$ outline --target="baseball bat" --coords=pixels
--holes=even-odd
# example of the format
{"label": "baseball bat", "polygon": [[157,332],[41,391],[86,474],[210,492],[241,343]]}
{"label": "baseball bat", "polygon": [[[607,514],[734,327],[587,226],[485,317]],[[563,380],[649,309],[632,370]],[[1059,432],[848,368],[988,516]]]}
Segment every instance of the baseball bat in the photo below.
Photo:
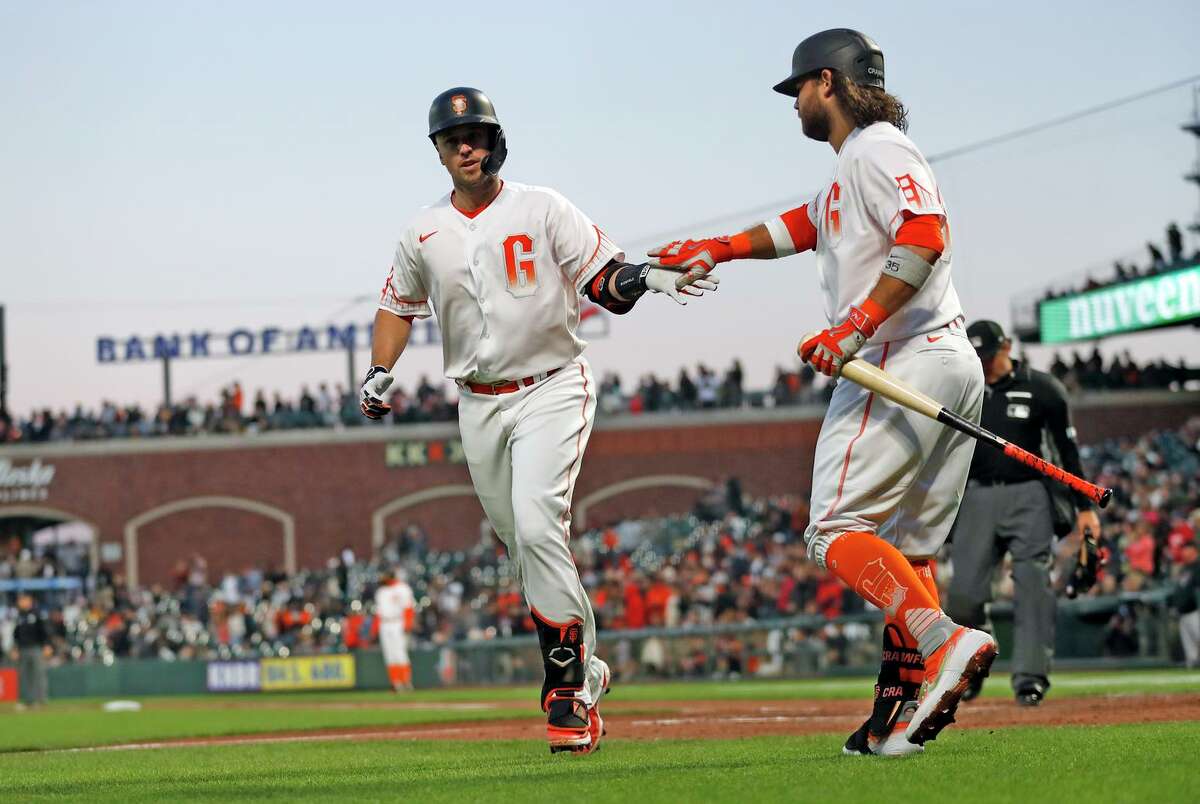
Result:
{"label": "baseball bat", "polygon": [[1086,496],[1102,508],[1107,507],[1113,490],[1101,487],[1075,475],[1004,439],[949,410],[922,392],[905,384],[874,365],[857,358],[852,358],[843,365],[841,373],[843,377],[904,407],[940,422],[981,442],[1001,450],[1004,454]]}

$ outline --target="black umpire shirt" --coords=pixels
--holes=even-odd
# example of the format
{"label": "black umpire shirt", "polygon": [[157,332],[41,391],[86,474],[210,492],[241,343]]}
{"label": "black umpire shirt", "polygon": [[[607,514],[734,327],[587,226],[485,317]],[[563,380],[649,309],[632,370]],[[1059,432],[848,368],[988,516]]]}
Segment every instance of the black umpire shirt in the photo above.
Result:
{"label": "black umpire shirt", "polygon": [[13,635],[14,643],[20,649],[39,648],[49,643],[49,633],[44,621],[36,611],[30,610],[19,612]]}
{"label": "black umpire shirt", "polygon": [[[1013,360],[1013,372],[987,386],[981,416],[981,426],[1037,456],[1042,454],[1043,431],[1048,433],[1058,451],[1063,468],[1081,477],[1082,469],[1064,386],[1051,375],[1021,365],[1020,361]],[[992,448],[976,446],[968,477],[986,485],[1001,483],[1010,484],[1043,479],[1038,472]],[[1090,499],[1072,491],[1075,503],[1080,509],[1091,507]]]}

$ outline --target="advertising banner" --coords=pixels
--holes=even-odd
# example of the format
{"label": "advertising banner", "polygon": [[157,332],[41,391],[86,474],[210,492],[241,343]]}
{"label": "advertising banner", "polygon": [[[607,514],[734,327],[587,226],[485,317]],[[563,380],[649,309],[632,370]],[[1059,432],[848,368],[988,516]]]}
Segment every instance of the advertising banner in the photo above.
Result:
{"label": "advertising banner", "polygon": [[352,688],[355,683],[355,660],[353,655],[328,655],[323,656],[265,659],[261,660],[261,690],[267,691]]}

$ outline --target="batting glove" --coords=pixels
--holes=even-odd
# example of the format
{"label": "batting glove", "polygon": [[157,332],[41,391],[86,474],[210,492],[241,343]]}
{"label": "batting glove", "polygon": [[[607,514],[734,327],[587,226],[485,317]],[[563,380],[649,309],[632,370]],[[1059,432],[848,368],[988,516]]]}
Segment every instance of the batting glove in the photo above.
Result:
{"label": "batting glove", "polygon": [[647,264],[645,269],[646,275],[644,281],[647,289],[654,292],[666,294],[678,304],[686,306],[687,302],[685,296],[702,296],[704,291],[715,292],[720,281],[717,276],[703,276],[699,278],[690,280],[681,287],[679,283],[681,275],[678,271],[656,267],[652,264]]}
{"label": "batting glove", "polygon": [[686,286],[709,274],[717,264],[748,256],[750,252],[749,239],[744,233],[733,237],[720,237],[695,240],[672,241],[647,252],[648,256],[658,258],[650,262],[653,265],[684,270],[683,276],[677,278],[677,286]]}
{"label": "batting glove", "polygon": [[851,306],[848,318],[842,322],[818,333],[801,342],[798,349],[801,359],[811,364],[813,368],[828,376],[836,378],[840,375],[843,366],[875,333],[878,327],[887,316],[883,307],[868,299],[861,307]]}
{"label": "batting glove", "polygon": [[389,413],[392,407],[384,401],[384,395],[395,379],[383,365],[373,365],[368,371],[360,393],[360,409],[365,417],[375,420],[379,420]]}

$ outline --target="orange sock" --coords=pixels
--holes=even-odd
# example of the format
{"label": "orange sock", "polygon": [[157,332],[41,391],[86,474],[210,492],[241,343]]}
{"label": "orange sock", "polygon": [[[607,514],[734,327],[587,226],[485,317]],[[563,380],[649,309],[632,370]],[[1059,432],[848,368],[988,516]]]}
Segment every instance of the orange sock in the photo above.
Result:
{"label": "orange sock", "polygon": [[389,680],[394,690],[401,685],[401,665],[388,665],[387,668]]}
{"label": "orange sock", "polygon": [[936,562],[932,559],[910,560],[909,562],[929,593],[937,604],[940,606],[940,596],[936,579]]}
{"label": "orange sock", "polygon": [[[909,559],[909,563],[935,602],[940,606],[940,598],[936,580],[934,561],[929,559],[913,560]],[[885,623],[893,625],[900,631],[901,644],[905,647],[915,650],[917,646],[915,642],[903,627],[901,620],[896,616],[885,614]]]}
{"label": "orange sock", "polygon": [[956,626],[941,610],[936,596],[932,595],[918,572],[896,548],[872,534],[864,532],[848,532],[836,536],[829,545],[825,554],[826,567],[863,598],[882,610],[900,629],[902,634],[916,644],[922,655],[928,657],[949,638]]}
{"label": "orange sock", "polygon": [[411,665],[398,665],[400,682],[405,685],[411,684]]}

